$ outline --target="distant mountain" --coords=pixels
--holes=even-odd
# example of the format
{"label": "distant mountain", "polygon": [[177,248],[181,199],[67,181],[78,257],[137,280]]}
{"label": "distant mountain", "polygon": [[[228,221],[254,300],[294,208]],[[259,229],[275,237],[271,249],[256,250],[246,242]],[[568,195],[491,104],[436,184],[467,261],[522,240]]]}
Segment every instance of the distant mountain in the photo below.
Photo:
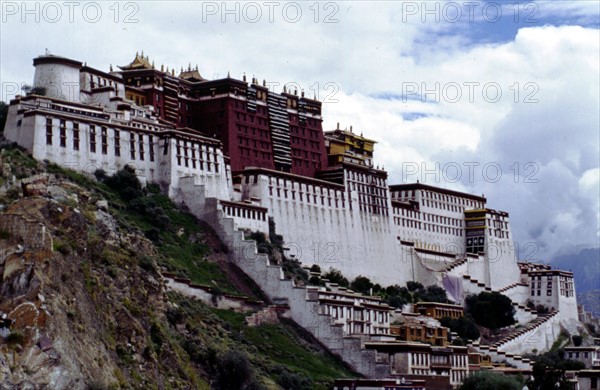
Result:
{"label": "distant mountain", "polygon": [[595,318],[600,318],[600,290],[590,290],[583,293],[577,294],[577,298],[578,304],[583,305],[586,310],[591,312]]}
{"label": "distant mountain", "polygon": [[559,256],[552,260],[550,264],[554,267],[565,270],[571,271],[574,273],[576,292],[582,294],[590,290],[600,290],[600,248],[590,248],[581,250],[578,254]]}

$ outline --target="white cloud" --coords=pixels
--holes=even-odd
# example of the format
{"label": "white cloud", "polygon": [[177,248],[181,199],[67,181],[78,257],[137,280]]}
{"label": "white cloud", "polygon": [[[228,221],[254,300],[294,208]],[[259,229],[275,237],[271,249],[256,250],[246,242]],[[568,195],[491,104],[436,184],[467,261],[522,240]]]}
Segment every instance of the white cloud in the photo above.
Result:
{"label": "white cloud", "polygon": [[[467,35],[472,27],[491,37],[498,24],[477,24],[422,23],[419,17],[404,19],[401,2],[332,2],[337,8],[326,10],[320,7],[319,22],[315,23],[311,3],[303,3],[303,18],[297,23],[288,23],[278,12],[272,24],[264,16],[260,23],[221,21],[222,15],[205,16],[201,2],[136,2],[138,23],[121,23],[127,11],[122,9],[117,24],[108,3],[101,3],[104,17],[97,23],[85,23],[77,13],[75,23],[21,22],[20,14],[0,24],[0,81],[5,82],[32,82],[31,59],[48,48],[51,52],[80,60],[100,69],[128,63],[141,49],[156,62],[173,68],[197,63],[204,77],[252,75],[281,83],[297,81],[310,97],[317,86],[319,98],[338,99],[338,103],[324,103],[325,130],[333,128],[338,121],[378,141],[375,159],[390,172],[391,181],[401,182],[403,162],[425,163],[427,168],[454,162],[498,163],[504,172],[498,183],[488,182],[480,170],[471,181],[464,177],[460,183],[437,183],[441,185],[486,194],[490,207],[510,211],[516,239],[521,242],[539,241],[544,258],[569,245],[598,245],[598,195],[593,188],[598,182],[600,78],[598,29],[575,26],[543,26],[541,21],[530,28],[521,28],[513,39],[482,44]],[[537,18],[551,17],[561,22],[597,17],[597,2],[580,1],[576,2],[540,2]],[[427,104],[419,100],[426,90],[439,90],[437,102],[429,92]],[[499,86],[503,97],[493,103],[494,87],[484,92],[484,86]],[[322,23],[327,11],[333,12],[337,23]],[[411,100],[403,101],[401,97],[417,85]],[[339,90],[331,97],[333,89],[323,90],[327,82]],[[461,99],[451,102],[458,84]],[[538,183],[523,183],[531,174]],[[538,103],[523,103],[528,96]]]}

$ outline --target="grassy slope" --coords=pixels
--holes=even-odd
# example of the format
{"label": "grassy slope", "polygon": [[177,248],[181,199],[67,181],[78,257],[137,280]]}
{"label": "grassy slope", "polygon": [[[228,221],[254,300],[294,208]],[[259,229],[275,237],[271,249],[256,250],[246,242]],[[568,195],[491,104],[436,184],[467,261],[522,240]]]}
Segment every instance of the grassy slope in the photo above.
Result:
{"label": "grassy slope", "polygon": [[[231,350],[241,351],[247,355],[252,367],[253,375],[262,383],[274,387],[275,382],[282,382],[282,377],[295,379],[298,386],[320,388],[328,388],[333,378],[354,376],[342,363],[302,336],[301,332],[289,323],[256,327],[249,327],[244,324],[244,319],[249,313],[238,313],[216,309],[174,293],[168,293],[169,301],[174,304],[174,311],[184,315],[164,318],[160,322],[160,334],[164,336],[176,352],[185,377],[192,377],[193,373],[184,373],[192,367],[202,366],[203,372],[199,375],[210,381],[214,379],[214,368],[207,366],[207,356]],[[207,229],[191,215],[179,209],[164,195],[146,191],[144,198],[145,205],[160,209],[168,218],[166,226],[159,231],[159,236],[154,239],[158,254],[157,262],[161,266],[201,284],[216,285],[225,292],[239,293],[235,283],[231,283],[219,265],[205,259],[214,249],[206,243]],[[17,177],[23,177],[44,171],[55,174],[83,187],[99,198],[108,200],[110,213],[117,218],[122,229],[146,233],[156,226],[155,215],[151,212],[141,212],[134,210],[111,189],[93,178],[50,164],[39,164],[16,149],[6,149],[2,155],[4,162],[10,162]],[[10,200],[10,193],[0,202],[5,203]],[[185,330],[181,331],[181,325],[185,325]]]}

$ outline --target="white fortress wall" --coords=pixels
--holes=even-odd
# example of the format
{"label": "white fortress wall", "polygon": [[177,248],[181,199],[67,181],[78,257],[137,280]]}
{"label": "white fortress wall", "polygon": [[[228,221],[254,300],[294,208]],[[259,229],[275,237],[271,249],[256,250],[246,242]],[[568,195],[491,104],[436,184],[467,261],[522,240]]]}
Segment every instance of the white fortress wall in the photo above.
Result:
{"label": "white fortress wall", "polygon": [[488,286],[490,286],[490,280],[489,265],[487,257],[483,254],[476,254],[478,255],[469,254],[467,257],[467,270],[466,274],[470,275],[472,278],[484,283]]}
{"label": "white fortress wall", "polygon": [[190,176],[194,177],[196,184],[205,184],[206,197],[212,197],[227,200],[231,199],[232,195],[231,173],[229,167],[218,144],[200,137],[191,137],[182,132],[176,131],[170,131],[161,142],[162,146],[160,151],[164,156],[163,174],[166,179],[162,185],[169,185],[168,190],[170,197],[179,191],[179,178]]}
{"label": "white fortress wall", "polygon": [[55,98],[73,102],[80,102],[80,75],[81,63],[76,61],[65,59],[52,59],[51,57],[39,58],[39,57],[34,60],[35,69],[33,87],[45,89],[45,95],[51,98]]}
{"label": "white fortress wall", "polygon": [[504,212],[497,212],[493,210],[488,210],[486,217],[487,228],[485,236],[486,246],[486,254],[488,258],[489,266],[489,274],[490,285],[494,290],[498,290],[519,281],[521,277],[521,272],[517,263],[517,259],[510,229],[508,213]]}
{"label": "white fortress wall", "polygon": [[23,117],[23,115],[18,113],[21,105],[15,104],[11,104],[9,107],[4,132],[4,136],[8,139],[20,145],[33,155],[34,150],[34,146],[36,142],[36,137],[39,137],[39,132],[38,127],[41,125],[35,121],[42,122],[44,119],[34,116]]}
{"label": "white fortress wall", "polygon": [[[265,174],[247,174],[242,184],[242,196],[258,198],[262,206],[268,209],[276,224],[277,233],[282,235],[291,254],[306,265],[317,264],[326,271],[329,267],[339,269],[347,277],[351,279],[360,275],[366,276],[383,285],[404,283],[411,278],[407,273],[408,268],[401,262],[401,254],[395,240],[390,218],[384,215],[358,211],[357,207],[349,208],[348,199],[343,186],[315,181],[311,184],[289,178],[285,179]],[[358,204],[357,194],[352,192],[353,203]]]}

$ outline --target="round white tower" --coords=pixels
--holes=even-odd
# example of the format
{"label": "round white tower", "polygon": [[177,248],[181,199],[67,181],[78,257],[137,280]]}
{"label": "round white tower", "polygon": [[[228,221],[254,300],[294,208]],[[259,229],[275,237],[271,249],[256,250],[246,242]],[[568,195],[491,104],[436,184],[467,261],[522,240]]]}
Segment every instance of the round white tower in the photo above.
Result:
{"label": "round white tower", "polygon": [[80,70],[83,63],[63,57],[46,54],[38,57],[33,60],[33,64],[35,68],[34,83],[33,87],[37,89],[43,89],[45,92],[45,96],[65,100],[72,102],[80,102]]}

